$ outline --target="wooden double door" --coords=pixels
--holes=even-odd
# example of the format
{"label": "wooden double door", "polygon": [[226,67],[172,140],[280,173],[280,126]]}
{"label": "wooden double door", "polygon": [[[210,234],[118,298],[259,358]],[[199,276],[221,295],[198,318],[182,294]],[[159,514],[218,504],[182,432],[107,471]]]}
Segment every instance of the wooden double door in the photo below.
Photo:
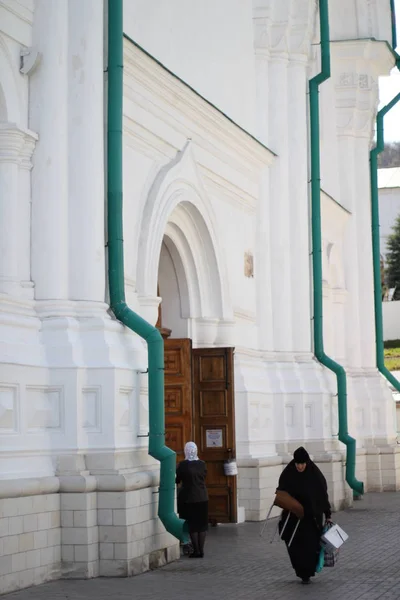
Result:
{"label": "wooden double door", "polygon": [[237,522],[236,476],[225,476],[224,471],[224,461],[230,458],[235,458],[235,433],[233,367],[233,348],[212,348],[192,349],[191,339],[165,339],[165,406],[166,444],[177,453],[177,461],[184,460],[184,447],[186,442],[192,440],[197,444],[200,458],[207,463],[207,486],[209,497],[209,522]]}

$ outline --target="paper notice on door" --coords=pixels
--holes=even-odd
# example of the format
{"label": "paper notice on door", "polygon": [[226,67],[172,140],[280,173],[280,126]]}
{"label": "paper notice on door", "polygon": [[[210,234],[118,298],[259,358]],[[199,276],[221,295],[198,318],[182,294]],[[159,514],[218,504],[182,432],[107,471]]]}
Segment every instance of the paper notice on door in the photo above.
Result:
{"label": "paper notice on door", "polygon": [[208,429],[210,430],[206,430],[206,446],[207,448],[216,447],[220,448],[223,447],[223,430],[219,429]]}

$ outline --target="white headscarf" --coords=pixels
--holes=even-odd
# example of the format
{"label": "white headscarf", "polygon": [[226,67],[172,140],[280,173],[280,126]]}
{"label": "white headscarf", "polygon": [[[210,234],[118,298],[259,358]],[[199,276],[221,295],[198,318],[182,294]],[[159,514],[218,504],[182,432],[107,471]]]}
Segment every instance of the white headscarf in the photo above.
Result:
{"label": "white headscarf", "polygon": [[184,450],[185,455],[185,459],[189,461],[194,461],[199,460],[198,456],[198,452],[197,445],[193,442],[191,441],[186,443]]}

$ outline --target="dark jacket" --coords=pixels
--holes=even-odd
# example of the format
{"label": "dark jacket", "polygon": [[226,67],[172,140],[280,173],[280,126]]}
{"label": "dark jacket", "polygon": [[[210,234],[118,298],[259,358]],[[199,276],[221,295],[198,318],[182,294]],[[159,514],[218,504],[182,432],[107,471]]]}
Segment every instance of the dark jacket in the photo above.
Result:
{"label": "dark jacket", "polygon": [[206,463],[200,460],[190,461],[184,460],[178,464],[176,475],[176,483],[181,485],[179,492],[179,503],[189,503],[204,502],[208,500],[208,494],[205,482],[207,472]]}

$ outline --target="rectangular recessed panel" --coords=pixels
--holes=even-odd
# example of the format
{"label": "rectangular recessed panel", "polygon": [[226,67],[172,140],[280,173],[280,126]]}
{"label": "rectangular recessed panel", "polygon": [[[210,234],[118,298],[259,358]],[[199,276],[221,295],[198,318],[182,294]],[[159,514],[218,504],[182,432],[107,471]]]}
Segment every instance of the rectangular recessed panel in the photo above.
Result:
{"label": "rectangular recessed panel", "polygon": [[17,432],[18,426],[18,417],[17,394],[17,386],[5,386],[0,386],[0,433],[12,433]]}
{"label": "rectangular recessed panel", "polygon": [[182,375],[182,351],[178,348],[176,349],[171,349],[165,350],[164,362],[165,368],[165,373],[171,375]]}
{"label": "rectangular recessed panel", "polygon": [[200,382],[225,382],[226,376],[226,369],[225,356],[201,356],[200,359]]}
{"label": "rectangular recessed panel", "polygon": [[200,413],[201,417],[218,416],[227,417],[227,412],[226,391],[224,390],[222,391],[204,391],[200,392]]}
{"label": "rectangular recessed panel", "polygon": [[223,486],[227,486],[227,478],[224,473],[224,465],[223,461],[218,461],[214,462],[207,462],[207,483],[211,481],[213,485],[219,486],[219,485]]}
{"label": "rectangular recessed panel", "polygon": [[166,433],[165,437],[166,445],[173,450],[178,453],[182,453],[184,450],[185,441],[184,440],[184,429],[182,425],[169,425],[166,429]]}
{"label": "rectangular recessed panel", "polygon": [[165,415],[174,414],[182,414],[183,403],[182,392],[183,392],[182,387],[172,387],[166,386],[165,391]]}
{"label": "rectangular recessed panel", "polygon": [[215,519],[219,522],[226,522],[229,520],[230,508],[229,496],[228,491],[224,492],[212,491],[209,495],[209,517]]}

